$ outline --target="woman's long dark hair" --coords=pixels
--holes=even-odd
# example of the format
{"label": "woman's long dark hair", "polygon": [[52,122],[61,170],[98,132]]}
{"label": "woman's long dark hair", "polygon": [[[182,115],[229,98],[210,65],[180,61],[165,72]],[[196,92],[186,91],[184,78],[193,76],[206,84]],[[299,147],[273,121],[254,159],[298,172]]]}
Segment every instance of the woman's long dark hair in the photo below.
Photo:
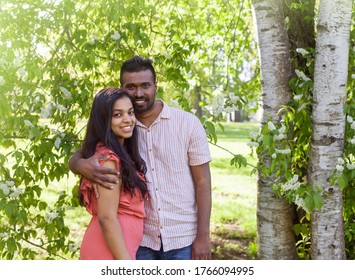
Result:
{"label": "woman's long dark hair", "polygon": [[[133,105],[134,102],[131,96],[125,91],[115,88],[106,88],[99,91],[96,95],[93,102],[89,119],[87,125],[86,133],[82,147],[82,154],[84,158],[88,158],[94,155],[97,143],[100,141],[104,143],[106,147],[116,153],[120,159],[121,163],[121,168],[120,173],[122,180],[122,186],[124,191],[133,195],[135,188],[138,188],[144,197],[147,193],[147,187],[145,182],[138,176],[137,171],[143,174],[146,174],[146,165],[144,161],[141,157],[138,150],[138,141],[137,128],[134,126],[132,137],[125,139],[123,145],[118,141],[118,137],[113,132],[111,128],[112,112],[116,101],[125,97],[130,99]],[[82,199],[79,194],[79,202],[83,205]]]}

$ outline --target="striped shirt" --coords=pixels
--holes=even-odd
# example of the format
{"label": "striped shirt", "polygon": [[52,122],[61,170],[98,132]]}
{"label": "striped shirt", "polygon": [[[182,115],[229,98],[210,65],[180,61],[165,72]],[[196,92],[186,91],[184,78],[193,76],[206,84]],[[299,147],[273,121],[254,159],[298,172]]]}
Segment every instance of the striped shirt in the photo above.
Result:
{"label": "striped shirt", "polygon": [[146,175],[150,197],[145,204],[146,216],[144,224],[144,233],[141,245],[156,250],[160,250],[162,241],[164,251],[182,248],[192,244],[196,236],[197,226],[197,212],[195,196],[195,190],[190,170],[190,166],[200,165],[211,161],[207,138],[202,124],[195,115],[169,106],[163,101],[163,108],[160,114],[150,127],[146,127],[137,120],[139,135],[139,147],[141,155],[147,166],[147,171]]}

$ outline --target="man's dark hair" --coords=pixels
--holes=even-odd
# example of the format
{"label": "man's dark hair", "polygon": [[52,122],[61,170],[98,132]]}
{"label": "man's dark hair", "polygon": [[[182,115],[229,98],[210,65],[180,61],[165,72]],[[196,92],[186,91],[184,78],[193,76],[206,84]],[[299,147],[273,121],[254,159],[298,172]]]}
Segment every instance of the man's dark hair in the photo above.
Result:
{"label": "man's dark hair", "polygon": [[154,82],[156,82],[156,73],[154,68],[152,64],[152,60],[148,58],[143,58],[139,56],[134,56],[134,57],[128,60],[127,60],[122,64],[120,72],[120,82],[122,87],[122,81],[123,73],[126,72],[132,73],[146,70],[150,70],[152,72],[153,76]]}

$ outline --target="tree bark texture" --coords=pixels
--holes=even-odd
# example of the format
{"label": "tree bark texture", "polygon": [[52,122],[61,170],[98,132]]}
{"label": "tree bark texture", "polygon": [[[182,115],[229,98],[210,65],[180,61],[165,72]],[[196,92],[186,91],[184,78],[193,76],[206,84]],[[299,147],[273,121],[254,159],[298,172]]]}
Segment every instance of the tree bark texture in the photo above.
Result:
{"label": "tree bark texture", "polygon": [[[274,123],[279,122],[280,118],[278,112],[282,105],[286,105],[290,100],[292,93],[288,85],[288,81],[292,75],[292,70],[289,49],[289,42],[285,24],[285,19],[283,11],[279,1],[271,0],[252,0],[254,14],[256,22],[262,83],[262,98],[263,112],[261,121],[262,125],[266,124],[270,117]],[[292,230],[293,218],[293,207],[283,199],[277,198],[272,188],[274,180],[274,176],[265,177],[259,173],[258,183],[257,206],[257,221],[258,259],[295,259],[297,255],[295,245],[295,237]],[[269,160],[266,158],[259,157],[259,165],[269,166]]]}
{"label": "tree bark texture", "polygon": [[345,119],[343,109],[346,99],[346,86],[347,80],[350,25],[352,0],[320,0],[317,30],[315,64],[312,112],[312,128],[311,151],[308,170],[308,181],[311,186],[320,186],[324,192],[324,204],[320,211],[314,211],[311,216],[311,232],[312,236],[311,259],[345,259],[345,252],[342,207],[342,193],[337,185],[330,185],[329,179],[335,170],[338,158],[342,157],[344,147]]}

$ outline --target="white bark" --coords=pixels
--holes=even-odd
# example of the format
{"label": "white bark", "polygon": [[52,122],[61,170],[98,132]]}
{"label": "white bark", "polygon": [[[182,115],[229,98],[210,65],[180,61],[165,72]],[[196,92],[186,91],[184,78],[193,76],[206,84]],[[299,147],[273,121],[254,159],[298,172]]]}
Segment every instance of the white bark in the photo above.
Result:
{"label": "white bark", "polygon": [[342,157],[344,145],[345,115],[343,113],[343,107],[346,100],[346,91],[350,25],[352,0],[321,0],[320,3],[317,30],[314,82],[312,113],[312,133],[311,150],[308,173],[310,185],[322,187],[325,193],[324,198],[324,205],[320,211],[314,211],[311,216],[311,228],[312,236],[311,255],[312,259],[345,259],[342,207],[342,195],[339,187],[330,185],[329,178],[335,169],[338,157]]}
{"label": "white bark", "polygon": [[[263,109],[262,124],[266,124],[270,116],[276,124],[279,120],[278,111],[282,105],[286,105],[291,97],[291,91],[288,86],[288,82],[292,74],[290,58],[287,32],[285,28],[285,21],[279,1],[269,0],[256,0],[252,1],[258,36],[259,55],[261,67]],[[292,206],[283,199],[276,198],[271,186],[274,180],[273,176],[266,178],[259,174],[258,184],[257,215],[258,259],[296,259],[295,238],[292,230],[293,218]],[[260,159],[260,164],[268,166],[269,164],[268,159]]]}

